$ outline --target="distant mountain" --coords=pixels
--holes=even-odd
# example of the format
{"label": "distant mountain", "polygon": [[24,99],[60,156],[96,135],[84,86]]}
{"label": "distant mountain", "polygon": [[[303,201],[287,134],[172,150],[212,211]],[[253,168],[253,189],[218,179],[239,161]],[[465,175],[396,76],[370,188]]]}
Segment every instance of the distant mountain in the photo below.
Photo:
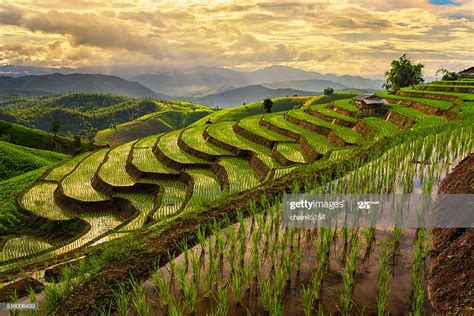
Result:
{"label": "distant mountain", "polygon": [[203,96],[212,93],[217,89],[227,86],[231,89],[234,87],[239,87],[247,85],[248,83],[244,78],[236,76],[231,76],[222,74],[217,71],[206,71],[201,68],[197,69],[190,69],[177,71],[156,73],[154,74],[146,74],[134,77],[131,79],[153,90],[167,95],[182,96]]}
{"label": "distant mountain", "polygon": [[342,84],[327,80],[315,79],[310,79],[308,80],[301,80],[287,81],[266,83],[262,83],[262,85],[268,88],[276,89],[283,88],[287,88],[308,91],[320,91],[322,92],[325,88],[330,87],[336,90],[346,89],[348,87]]}
{"label": "distant mountain", "polygon": [[294,68],[286,66],[273,65],[269,67],[264,68],[251,72],[245,73],[246,78],[254,83],[258,84],[266,82],[280,82],[300,80],[320,79],[315,77],[312,73],[299,69]]}
{"label": "distant mountain", "polygon": [[240,105],[244,103],[250,103],[265,99],[266,98],[276,98],[286,96],[291,96],[295,95],[302,96],[314,95],[318,93],[314,92],[311,92],[293,89],[272,89],[259,85],[252,85],[244,87],[230,90],[215,94],[208,95],[200,98],[195,98],[193,101],[212,106],[229,107]]}
{"label": "distant mountain", "polygon": [[[237,88],[253,85],[262,85],[272,88],[284,88],[308,90],[305,86],[294,85],[293,81],[320,80],[328,81],[324,85],[333,87],[334,89],[345,88],[380,90],[383,83],[383,80],[366,78],[358,76],[326,74],[279,65],[275,65],[252,71],[240,71],[224,68],[203,66],[188,68],[176,68],[152,65],[146,66],[113,66],[105,68],[96,67],[72,68],[43,68],[7,65],[0,68],[0,74],[5,74],[11,76],[23,76],[27,74],[41,74],[54,72],[68,74],[74,72],[88,74],[96,73],[120,76],[128,80],[137,82],[143,86],[160,94],[164,95],[186,97],[203,97],[210,94],[214,94]],[[321,90],[321,86],[317,86],[309,91]],[[270,85],[277,82],[291,84],[287,86],[283,84]]]}
{"label": "distant mountain", "polygon": [[132,97],[150,97],[164,99],[170,98],[165,95],[157,93],[146,87],[136,82],[128,81],[119,77],[96,74],[73,74],[65,75],[56,73],[45,75],[33,75],[18,77],[0,76],[0,95],[6,97],[10,96],[12,97],[25,95],[36,95],[56,93],[73,92],[107,93]]}

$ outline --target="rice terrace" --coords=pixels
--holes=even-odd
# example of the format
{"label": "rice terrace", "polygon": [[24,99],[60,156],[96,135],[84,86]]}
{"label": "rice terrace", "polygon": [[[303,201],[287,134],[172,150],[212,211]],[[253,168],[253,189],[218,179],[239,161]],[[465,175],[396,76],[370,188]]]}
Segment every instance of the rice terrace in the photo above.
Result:
{"label": "rice terrace", "polygon": [[[425,21],[414,22],[409,15],[417,9],[441,19],[436,23],[469,19],[457,16],[466,5],[455,1],[431,1],[412,9],[390,3],[369,5],[334,1],[319,4],[286,2],[187,4],[103,4],[109,11],[91,11],[98,3],[24,5],[8,2],[0,5],[0,23],[11,41],[37,39],[27,48],[8,51],[8,40],[1,40],[0,71],[0,315],[474,315],[474,246],[472,197],[474,193],[474,70],[471,52],[455,40],[452,55],[435,45],[431,51],[392,44],[393,37],[406,46],[411,35],[422,43],[428,35],[418,30]],[[335,40],[354,46],[354,60],[334,50],[326,57],[309,62],[311,45],[292,50],[288,45],[308,36],[312,17],[319,10],[326,13],[319,20]],[[384,35],[393,51],[377,50],[379,33],[369,33],[357,10],[374,20],[370,27],[394,28]],[[265,34],[241,25],[252,11],[272,32]],[[364,31],[364,49],[359,46],[361,39],[349,31],[341,13],[351,15],[349,26]],[[273,50],[255,52],[252,45],[282,41]],[[452,37],[463,36],[465,24],[455,24]],[[338,67],[341,63],[363,73],[348,75]],[[226,15],[242,28],[235,30],[221,18]],[[358,63],[370,63],[372,56],[374,72],[367,72]],[[97,35],[83,29],[83,25],[97,25]],[[210,39],[227,45],[205,48]],[[288,18],[288,9],[308,16]],[[288,19],[288,27],[275,21],[275,17]],[[122,58],[131,60],[119,66],[111,63]],[[327,213],[310,213],[315,208],[328,208]],[[292,68],[298,63],[315,71]],[[396,24],[385,13],[398,14]],[[354,209],[345,203],[353,197]],[[405,24],[414,26],[405,34]],[[442,15],[442,9],[456,17]]]}

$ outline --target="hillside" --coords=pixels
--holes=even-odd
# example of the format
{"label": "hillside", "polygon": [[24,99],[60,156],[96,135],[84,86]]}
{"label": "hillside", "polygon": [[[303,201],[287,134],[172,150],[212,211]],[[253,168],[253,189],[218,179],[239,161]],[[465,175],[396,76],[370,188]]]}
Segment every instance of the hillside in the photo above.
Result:
{"label": "hillside", "polygon": [[43,75],[32,75],[17,77],[0,76],[0,97],[4,98],[33,95],[33,94],[40,95],[56,93],[74,92],[97,93],[105,93],[121,95],[132,97],[149,97],[161,99],[167,99],[168,97],[162,94],[157,93],[146,87],[136,82],[128,81],[119,77],[96,74],[71,74],[65,75],[58,73]]}
{"label": "hillside", "polygon": [[97,130],[103,130],[115,125],[131,121],[144,115],[168,109],[168,104],[176,104],[181,110],[183,102],[163,102],[148,98],[134,98],[105,94],[79,93],[57,95],[25,98],[11,99],[0,102],[0,117],[10,118],[20,124],[40,129],[44,131],[49,131],[53,121],[59,120],[61,124],[58,134],[63,135],[71,134],[84,136],[88,138],[94,137]]}
{"label": "hillside", "polygon": [[[244,209],[258,216],[260,206],[272,215],[267,220],[260,215],[254,222],[259,226],[276,221],[275,230],[280,228],[279,210],[281,205],[273,198],[283,192],[322,192],[389,192],[394,188],[413,189],[414,183],[426,190],[438,180],[451,163],[472,150],[474,85],[466,80],[417,86],[399,91],[396,95],[384,95],[389,102],[386,114],[378,115],[362,112],[350,101],[353,94],[335,94],[331,96],[295,97],[275,99],[275,112],[262,115],[261,102],[217,112],[202,120],[212,119],[212,124],[195,123],[191,126],[77,156],[51,169],[32,186],[18,195],[19,207],[16,211],[10,208],[0,217],[1,225],[9,233],[4,237],[0,255],[3,271],[15,269],[28,262],[57,258],[66,253],[83,254],[94,249],[89,246],[120,238],[120,242],[107,244],[104,251],[92,260],[99,260],[95,272],[83,277],[88,280],[67,289],[72,296],[107,306],[118,277],[146,281],[150,276],[150,266],[156,263],[156,257],[165,258],[173,250],[173,258],[190,249],[187,244],[180,250],[175,242],[199,234],[193,241],[206,240],[200,233],[209,227],[218,236],[224,236],[215,220],[229,221],[230,215],[242,222],[245,215],[234,213]],[[65,310],[75,313],[91,314],[93,309],[68,298],[53,306],[60,315]],[[15,232],[9,222],[15,222],[25,228],[25,214],[41,223],[42,230]],[[403,230],[403,237],[411,242],[400,242],[401,251],[411,252],[415,235]],[[351,243],[359,247],[358,239],[371,241],[371,235],[354,235]],[[255,233],[242,239],[244,245],[261,240]],[[348,257],[356,267],[364,255],[357,250],[357,254]],[[368,279],[370,289],[377,290],[377,276]],[[423,159],[427,168],[420,168],[417,159]],[[405,272],[411,276],[411,258]],[[407,308],[403,306],[393,312],[405,313]],[[87,261],[81,261],[80,266],[90,267]],[[96,286],[101,288],[100,293],[91,291]],[[298,240],[296,235],[287,240]],[[374,312],[374,303],[368,307]],[[325,234],[332,230],[319,230]],[[335,262],[343,262],[340,256]],[[338,276],[337,284],[343,283]]]}
{"label": "hillside", "polygon": [[66,158],[67,156],[59,153],[31,148],[17,145],[3,141],[0,141],[0,182],[27,172],[47,166],[50,166]]}
{"label": "hillside", "polygon": [[54,137],[53,134],[40,130],[26,127],[22,125],[17,124],[0,120],[0,140],[21,146],[58,152],[68,154],[76,154],[83,151],[96,149],[98,147],[68,138],[59,136]]}
{"label": "hillside", "polygon": [[244,104],[245,103],[252,103],[267,98],[274,98],[297,95],[300,96],[307,96],[314,95],[316,92],[311,92],[292,89],[271,89],[258,84],[244,87],[228,90],[215,94],[208,95],[203,97],[192,99],[199,103],[200,103],[212,106],[217,106],[226,108]]}
{"label": "hillside", "polygon": [[160,107],[160,111],[147,114],[134,120],[98,132],[95,138],[95,144],[107,144],[113,146],[131,141],[139,138],[172,130],[183,128],[208,115],[214,113],[212,109],[197,104],[186,102],[176,102],[161,103]]}
{"label": "hillside", "polygon": [[[330,96],[315,96],[311,97],[307,96],[303,96],[293,97],[295,96],[276,98],[272,98],[273,104],[272,109],[272,113],[286,111],[293,109],[300,108],[307,105],[322,104],[337,100],[350,98],[356,95],[352,93],[336,93]],[[196,126],[208,123],[208,121],[214,123],[226,121],[232,121],[239,120],[252,115],[263,114],[266,112],[261,101],[259,101],[218,111],[207,116],[191,125],[192,126]]]}

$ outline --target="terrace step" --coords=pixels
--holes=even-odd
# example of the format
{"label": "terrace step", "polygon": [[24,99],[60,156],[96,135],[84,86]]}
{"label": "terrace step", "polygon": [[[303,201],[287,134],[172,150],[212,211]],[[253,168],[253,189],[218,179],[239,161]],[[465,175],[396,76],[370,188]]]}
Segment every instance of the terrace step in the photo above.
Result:
{"label": "terrace step", "polygon": [[153,148],[143,147],[138,148],[133,146],[127,159],[126,166],[126,170],[129,175],[137,182],[141,179],[168,179],[170,180],[179,178],[180,174],[179,172],[166,166],[159,161],[153,152]]}
{"label": "terrace step", "polygon": [[414,120],[405,115],[392,111],[390,111],[386,114],[385,119],[386,121],[391,123],[398,127],[399,128],[405,128],[413,124]]}
{"label": "terrace step", "polygon": [[350,118],[352,117],[348,117],[345,120],[341,114],[339,117],[332,116],[327,113],[324,113],[321,111],[326,109],[316,110],[314,110],[310,108],[309,108],[304,111],[304,112],[308,113],[308,114],[326,121],[332,124],[335,124],[340,126],[347,127],[351,128],[355,126],[356,122],[355,120],[346,120]]}
{"label": "terrace step", "polygon": [[451,102],[457,102],[461,99],[460,98],[456,96],[443,94],[438,94],[432,93],[413,90],[409,91],[402,90],[398,91],[396,95],[399,96],[406,97],[423,98],[435,100],[441,100]]}
{"label": "terrace step", "polygon": [[307,164],[306,160],[304,156],[299,149],[300,145],[295,143],[279,143],[272,149],[272,157],[276,160],[283,166],[287,167],[296,164]]}
{"label": "terrace step", "polygon": [[467,93],[471,94],[474,93],[474,88],[471,84],[471,86],[463,85],[462,86],[456,85],[453,86],[449,85],[440,85],[430,84],[428,85],[416,85],[415,88],[416,90],[429,91],[447,92],[454,93]]}
{"label": "terrace step", "polygon": [[185,168],[204,168],[209,167],[209,162],[199,158],[193,156],[181,150],[178,145],[178,140],[180,131],[175,131],[164,135],[160,137],[155,146],[153,151],[158,160],[164,165],[168,167],[179,171]]}
{"label": "terrace step", "polygon": [[316,148],[320,148],[321,143],[315,142],[315,138],[321,137],[325,138],[326,144],[328,139],[321,135],[312,133],[301,127],[297,125],[291,123],[287,121],[281,115],[275,116],[275,115],[268,118],[263,117],[259,124],[266,128],[282,134],[288,137],[295,139],[299,144],[302,152],[307,162],[312,162],[322,157],[326,150],[316,150]]}
{"label": "terrace step", "polygon": [[291,115],[286,115],[284,118],[290,122],[322,135],[326,136],[330,144],[336,147],[343,147],[351,144],[343,139],[338,135],[331,129],[327,127],[321,126],[302,118],[298,118]]}
{"label": "terrace step", "polygon": [[203,135],[207,127],[206,125],[196,127],[183,130],[180,134],[178,141],[178,145],[180,149],[187,153],[200,159],[205,160],[211,162],[216,162],[220,157],[225,156],[232,156],[232,153],[209,142],[207,142]]}

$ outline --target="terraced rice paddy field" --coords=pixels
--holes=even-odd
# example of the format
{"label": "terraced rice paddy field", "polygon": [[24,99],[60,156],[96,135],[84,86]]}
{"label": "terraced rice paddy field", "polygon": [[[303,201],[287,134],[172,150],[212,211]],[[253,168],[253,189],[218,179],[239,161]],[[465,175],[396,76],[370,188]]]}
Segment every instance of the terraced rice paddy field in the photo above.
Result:
{"label": "terraced rice paddy field", "polygon": [[[427,292],[425,262],[430,244],[428,231],[403,229],[291,229],[283,227],[279,211],[283,192],[344,193],[435,192],[437,183],[454,164],[472,151],[473,124],[471,83],[458,81],[417,86],[386,97],[389,102],[387,115],[381,116],[364,115],[347,99],[321,104],[310,98],[303,98],[298,107],[276,113],[251,115],[233,120],[221,119],[214,123],[193,126],[72,158],[48,171],[41,179],[17,198],[23,212],[58,228],[73,221],[78,229],[72,237],[52,236],[11,236],[1,245],[0,267],[5,294],[11,289],[20,290],[20,279],[33,279],[45,285],[46,289],[19,301],[38,300],[44,313],[97,314],[185,314],[303,314],[332,313],[348,315],[357,314],[420,314],[432,312]],[[45,278],[45,271],[62,271],[54,282]]]}

